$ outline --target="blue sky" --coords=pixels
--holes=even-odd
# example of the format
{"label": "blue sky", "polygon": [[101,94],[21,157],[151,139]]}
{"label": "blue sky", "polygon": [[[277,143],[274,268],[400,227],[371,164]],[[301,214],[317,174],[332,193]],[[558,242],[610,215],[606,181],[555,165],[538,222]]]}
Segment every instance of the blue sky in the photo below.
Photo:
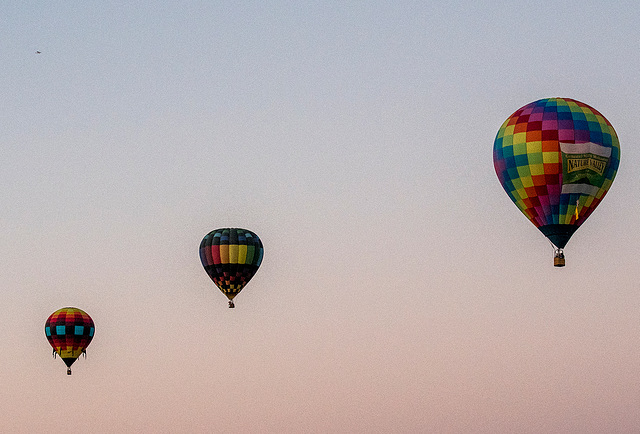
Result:
{"label": "blue sky", "polygon": [[[640,425],[637,362],[640,348],[637,197],[638,179],[633,170],[638,157],[639,6],[634,2],[239,2],[94,2],[79,4],[7,1],[0,9],[1,94],[0,209],[0,286],[5,294],[0,328],[4,329],[2,431],[133,432],[634,432]],[[499,185],[492,163],[492,144],[498,128],[513,111],[533,100],[555,96],[575,98],[596,108],[613,124],[621,141],[621,168],[608,196],[567,245],[567,268],[554,269],[550,244],[518,211]],[[198,262],[198,245],[206,232],[229,225],[255,230],[265,245],[264,264],[230,311]],[[68,378],[61,361],[52,359],[43,329],[47,315],[68,304],[86,310],[96,322],[96,338]],[[81,414],[83,422],[69,429],[69,421]]]}

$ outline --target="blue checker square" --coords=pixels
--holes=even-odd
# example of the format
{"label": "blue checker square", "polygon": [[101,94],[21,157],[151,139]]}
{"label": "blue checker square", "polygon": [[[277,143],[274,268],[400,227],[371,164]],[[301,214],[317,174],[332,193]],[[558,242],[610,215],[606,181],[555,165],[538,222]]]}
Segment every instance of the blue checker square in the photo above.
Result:
{"label": "blue checker square", "polygon": [[522,166],[527,166],[529,161],[527,153],[522,155],[516,155],[515,158],[515,163],[517,167]]}
{"label": "blue checker square", "polygon": [[572,113],[574,121],[586,121],[586,115],[582,112],[573,111]]}
{"label": "blue checker square", "polygon": [[589,130],[594,131],[602,131],[602,126],[599,122],[595,122],[589,121],[588,124]]}
{"label": "blue checker square", "polygon": [[574,120],[574,129],[581,130],[585,130],[589,129],[588,122],[585,120]]}
{"label": "blue checker square", "polygon": [[592,142],[597,143],[602,143],[603,139],[603,137],[602,132],[598,131],[591,131],[590,134],[590,138]]}

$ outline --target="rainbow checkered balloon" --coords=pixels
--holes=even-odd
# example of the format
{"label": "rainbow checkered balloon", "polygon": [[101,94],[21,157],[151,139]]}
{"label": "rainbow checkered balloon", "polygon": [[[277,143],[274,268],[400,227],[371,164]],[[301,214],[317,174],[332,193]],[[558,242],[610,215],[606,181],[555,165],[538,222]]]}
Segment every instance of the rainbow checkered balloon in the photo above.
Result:
{"label": "rainbow checkered balloon", "polygon": [[[240,292],[256,273],[262,261],[264,251],[262,243],[258,236],[251,231],[239,228],[219,228],[206,235],[201,242],[199,252],[202,264],[210,278],[229,300],[233,300],[236,295]],[[231,302],[230,307],[234,307]]]}
{"label": "rainbow checkered balloon", "polygon": [[54,351],[54,356],[58,355],[68,367],[67,373],[71,374],[70,367],[81,354],[85,354],[85,350],[93,338],[95,330],[94,322],[88,314],[80,309],[72,307],[65,307],[56,311],[50,315],[45,324],[45,334]]}
{"label": "rainbow checkered balloon", "polygon": [[616,175],[620,160],[620,146],[615,130],[606,118],[596,110],[584,103],[569,98],[546,98],[528,104],[514,112],[501,126],[495,139],[493,152],[494,166],[500,182],[511,199],[532,223],[559,249],[563,249],[575,231],[591,214],[607,193]]}

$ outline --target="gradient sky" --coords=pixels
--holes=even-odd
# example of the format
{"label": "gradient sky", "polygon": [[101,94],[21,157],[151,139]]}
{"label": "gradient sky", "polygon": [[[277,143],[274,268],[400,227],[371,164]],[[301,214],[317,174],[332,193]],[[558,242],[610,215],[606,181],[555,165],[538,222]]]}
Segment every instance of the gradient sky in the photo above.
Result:
{"label": "gradient sky", "polygon": [[[265,1],[45,2],[8,0],[0,4],[0,118],[0,267],[2,351],[0,358],[0,431],[18,433],[180,433],[203,432],[343,433],[400,432],[477,433],[636,433],[640,430],[640,244],[638,163],[640,80],[640,4],[636,1]],[[567,267],[552,267],[552,247],[506,196],[493,170],[492,145],[499,126],[512,112],[531,101],[554,96],[574,98],[595,107],[613,124],[621,141],[621,168],[608,196],[566,247]],[[199,264],[198,245],[206,232],[229,225],[256,231],[266,247],[263,265],[231,309]],[[77,306],[93,316],[96,337],[69,377],[61,360],[53,360],[43,327],[48,315],[63,306]]]}

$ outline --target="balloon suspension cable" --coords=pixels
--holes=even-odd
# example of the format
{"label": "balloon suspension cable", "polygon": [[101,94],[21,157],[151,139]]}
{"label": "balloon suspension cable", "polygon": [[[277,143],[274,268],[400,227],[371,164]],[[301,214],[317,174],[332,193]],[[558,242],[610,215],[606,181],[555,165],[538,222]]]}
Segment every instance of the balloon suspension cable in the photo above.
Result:
{"label": "balloon suspension cable", "polygon": [[54,359],[56,359],[57,353],[55,349],[53,349],[53,354],[52,354]]}

